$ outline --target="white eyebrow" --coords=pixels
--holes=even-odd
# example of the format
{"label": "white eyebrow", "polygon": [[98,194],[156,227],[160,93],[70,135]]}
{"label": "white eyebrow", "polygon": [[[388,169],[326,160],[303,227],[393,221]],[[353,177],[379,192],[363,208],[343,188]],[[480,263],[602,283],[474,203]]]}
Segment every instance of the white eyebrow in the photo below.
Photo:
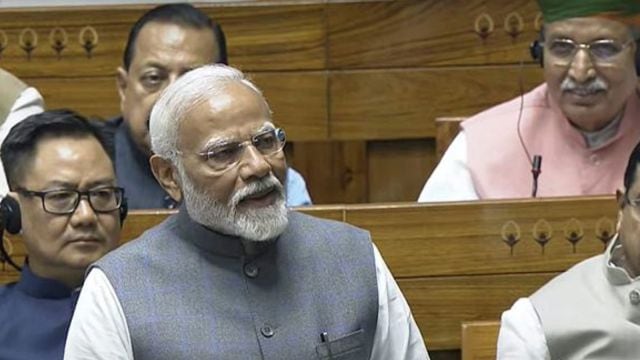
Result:
{"label": "white eyebrow", "polygon": [[[210,139],[205,143],[204,148],[204,152],[214,147],[224,145],[231,143],[238,142],[238,140],[233,138],[225,137],[217,137]],[[254,133],[254,135],[261,132],[272,129],[276,128],[274,124],[270,121],[265,121],[261,127]]]}

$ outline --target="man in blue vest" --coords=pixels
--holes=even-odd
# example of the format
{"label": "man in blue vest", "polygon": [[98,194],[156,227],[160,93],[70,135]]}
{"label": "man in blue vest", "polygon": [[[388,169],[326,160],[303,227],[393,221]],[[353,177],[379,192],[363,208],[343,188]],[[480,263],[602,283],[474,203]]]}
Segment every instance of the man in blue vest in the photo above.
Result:
{"label": "man in blue vest", "polygon": [[23,360],[62,359],[66,335],[77,297],[87,267],[116,246],[119,239],[121,222],[124,218],[123,191],[116,186],[115,171],[106,144],[99,130],[80,116],[69,111],[48,111],[28,117],[14,126],[0,149],[2,161],[5,165],[10,191],[0,207],[5,230],[12,233],[20,232],[28,255],[28,261],[23,265],[19,281],[0,288],[0,359]]}
{"label": "man in blue vest", "polygon": [[286,164],[284,154],[285,132],[273,124],[269,107],[258,88],[238,70],[222,65],[211,65],[192,70],[167,88],[152,110],[150,129],[153,156],[150,164],[158,181],[172,197],[183,200],[179,213],[97,262],[88,274],[69,333],[65,359],[331,359],[428,360],[426,347],[406,301],[367,232],[343,223],[319,219],[286,209],[284,187]]}
{"label": "man in blue vest", "polygon": [[[155,180],[149,166],[149,159],[152,154],[149,139],[149,115],[162,90],[186,72],[201,65],[212,63],[227,63],[226,40],[220,26],[201,11],[188,4],[169,4],[157,7],[147,12],[135,23],[130,32],[123,58],[123,66],[117,69],[117,80],[122,116],[109,122],[109,131],[113,133],[113,139],[116,150],[116,171],[119,184],[126,189],[130,208],[134,209],[155,208],[174,208],[178,203]],[[292,169],[287,170],[287,203],[291,206],[309,205],[311,201],[304,180],[301,175]]]}

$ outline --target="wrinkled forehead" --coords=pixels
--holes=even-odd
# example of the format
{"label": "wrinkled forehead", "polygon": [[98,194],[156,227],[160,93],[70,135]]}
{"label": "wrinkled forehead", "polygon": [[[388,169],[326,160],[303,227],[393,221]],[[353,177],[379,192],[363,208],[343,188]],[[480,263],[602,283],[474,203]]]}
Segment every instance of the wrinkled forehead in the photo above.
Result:
{"label": "wrinkled forehead", "polygon": [[191,142],[195,142],[200,145],[215,136],[220,136],[240,138],[245,138],[254,134],[267,122],[271,122],[271,113],[263,97],[258,93],[244,84],[233,82],[204,97],[191,106],[180,123],[179,129],[181,145],[187,145]]}
{"label": "wrinkled forehead", "polygon": [[245,126],[228,129],[227,130],[212,134],[201,143],[201,147],[204,149],[208,149],[215,146],[246,141],[250,139],[255,135],[263,132],[267,130],[274,129],[275,125],[269,121],[265,121],[261,123],[258,122],[247,124]]}
{"label": "wrinkled forehead", "polygon": [[612,39],[622,41],[626,41],[632,39],[632,34],[631,27],[623,23],[608,19],[596,17],[580,17],[556,21],[549,23],[545,23],[544,28],[545,37],[550,38],[569,38],[578,41],[584,42],[605,39]]}

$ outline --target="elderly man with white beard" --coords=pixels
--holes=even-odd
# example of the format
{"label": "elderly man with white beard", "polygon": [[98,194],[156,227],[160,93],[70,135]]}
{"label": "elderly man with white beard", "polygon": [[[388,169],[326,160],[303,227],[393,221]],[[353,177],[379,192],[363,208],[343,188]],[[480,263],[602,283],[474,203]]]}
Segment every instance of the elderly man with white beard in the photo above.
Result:
{"label": "elderly man with white beard", "polygon": [[168,87],[152,110],[150,132],[154,155],[150,161],[156,179],[172,197],[183,200],[179,213],[97,262],[88,273],[70,328],[65,354],[65,359],[343,359],[428,359],[426,347],[406,301],[367,232],[343,223],[319,219],[287,209],[285,205],[285,132],[273,124],[269,107],[258,88],[239,71],[223,65],[209,65],[190,71]]}

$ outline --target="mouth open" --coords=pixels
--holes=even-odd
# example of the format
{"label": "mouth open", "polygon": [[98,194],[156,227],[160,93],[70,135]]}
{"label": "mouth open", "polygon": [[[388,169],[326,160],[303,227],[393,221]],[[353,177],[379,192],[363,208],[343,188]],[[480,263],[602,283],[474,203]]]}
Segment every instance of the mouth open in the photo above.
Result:
{"label": "mouth open", "polygon": [[255,207],[269,206],[275,202],[276,198],[277,191],[274,187],[270,187],[263,190],[254,193],[243,198],[240,202],[240,204]]}

